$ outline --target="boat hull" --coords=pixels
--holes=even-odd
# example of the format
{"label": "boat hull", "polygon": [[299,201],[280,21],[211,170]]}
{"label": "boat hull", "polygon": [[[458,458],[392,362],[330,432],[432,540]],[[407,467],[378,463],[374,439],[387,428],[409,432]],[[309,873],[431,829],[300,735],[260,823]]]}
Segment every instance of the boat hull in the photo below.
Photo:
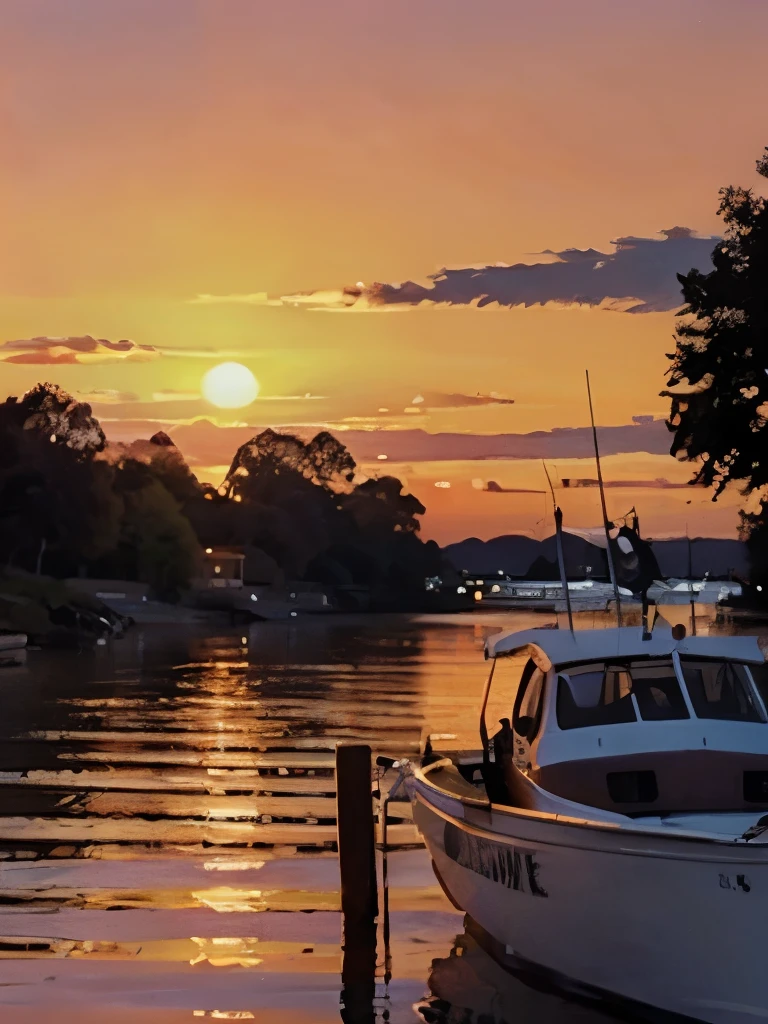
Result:
{"label": "boat hull", "polygon": [[697,841],[628,831],[614,827],[592,829],[549,815],[503,813],[473,808],[418,781],[412,787],[415,820],[426,842],[440,880],[453,902],[470,916],[512,962],[525,965],[584,995],[644,1008],[650,1020],[663,1013],[714,1024],[745,1024],[768,1019],[768,978],[764,969],[766,918],[768,914],[768,846]]}

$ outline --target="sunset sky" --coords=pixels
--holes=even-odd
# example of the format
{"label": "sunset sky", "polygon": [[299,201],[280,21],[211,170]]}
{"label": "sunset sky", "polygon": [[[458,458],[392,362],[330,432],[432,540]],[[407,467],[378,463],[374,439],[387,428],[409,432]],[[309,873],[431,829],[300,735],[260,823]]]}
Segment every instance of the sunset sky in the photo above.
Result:
{"label": "sunset sky", "polygon": [[[201,478],[217,482],[236,447],[262,425],[330,429],[342,436],[367,472],[396,472],[427,506],[423,534],[443,542],[508,532],[551,533],[546,495],[486,492],[487,484],[539,492],[546,486],[540,461],[545,456],[556,478],[594,476],[579,429],[589,424],[583,370],[590,368],[598,422],[603,427],[628,425],[605,460],[607,479],[685,481],[691,470],[668,457],[663,425],[646,422],[665,415],[664,376],[674,328],[674,271],[704,264],[718,230],[717,190],[729,182],[758,187],[754,161],[768,142],[765,94],[768,6],[761,0],[538,0],[393,0],[386,4],[346,0],[0,0],[0,221],[0,379],[3,395],[21,393],[39,379],[55,381],[92,405],[111,440],[128,440],[166,429]],[[738,494],[711,503],[707,494],[681,488],[611,488],[608,511],[618,516],[635,503],[650,535],[734,535]],[[200,397],[204,372],[223,361],[239,361],[257,376],[261,396],[244,408],[224,411]],[[588,490],[561,496],[566,518],[573,526],[599,522],[596,494]],[[540,262],[544,268],[466,272],[432,283],[439,270]],[[375,289],[411,281],[435,290],[435,303],[413,288]],[[581,261],[539,253],[596,249]],[[556,429],[557,434],[525,441],[516,436]]]}

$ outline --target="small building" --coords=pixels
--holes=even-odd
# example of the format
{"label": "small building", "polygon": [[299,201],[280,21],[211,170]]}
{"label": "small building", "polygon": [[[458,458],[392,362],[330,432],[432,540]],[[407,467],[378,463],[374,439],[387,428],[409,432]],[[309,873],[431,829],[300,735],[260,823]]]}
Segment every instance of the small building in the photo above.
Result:
{"label": "small building", "polygon": [[243,549],[236,547],[206,547],[204,551],[202,577],[194,582],[196,586],[207,588],[243,588],[243,568],[245,557]]}

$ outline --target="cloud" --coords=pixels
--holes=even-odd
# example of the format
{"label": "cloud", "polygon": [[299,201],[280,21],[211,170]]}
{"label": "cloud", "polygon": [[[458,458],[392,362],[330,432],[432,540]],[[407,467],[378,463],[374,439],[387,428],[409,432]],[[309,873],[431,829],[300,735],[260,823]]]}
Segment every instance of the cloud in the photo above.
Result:
{"label": "cloud", "polygon": [[0,361],[15,364],[46,365],[79,364],[96,363],[119,360],[144,362],[157,358],[159,354],[157,349],[148,345],[140,345],[130,340],[111,341],[86,335],[81,337],[36,337],[29,339],[6,341],[0,345]]}
{"label": "cloud", "polygon": [[[378,463],[379,455],[386,454],[388,462],[408,463],[451,461],[485,461],[531,459],[592,459],[594,455],[591,427],[561,428],[524,434],[508,433],[499,434],[431,433],[419,428],[384,430],[365,429],[362,424],[296,423],[271,424],[267,422],[221,426],[205,418],[174,424],[149,417],[145,420],[136,419],[114,422],[102,421],[109,439],[131,440],[143,436],[149,437],[159,429],[167,430],[183,453],[203,465],[221,465],[229,463],[236,449],[268,425],[306,437],[326,427],[333,430],[360,463]],[[670,437],[663,420],[650,423],[597,427],[601,452],[604,456],[633,453],[669,455]]]}
{"label": "cloud", "polygon": [[[570,459],[593,458],[594,452],[591,428],[585,426],[527,433],[475,434],[446,432],[433,434],[421,429],[403,429],[380,432],[351,430],[340,432],[339,436],[352,451],[355,457],[363,461],[373,461],[382,453],[387,455],[389,461],[399,462],[540,459]],[[647,424],[631,424],[597,427],[601,454],[610,455],[643,452],[668,455],[670,446],[669,432],[662,420]]]}
{"label": "cloud", "polygon": [[113,361],[146,362],[161,358],[201,358],[206,359],[253,358],[254,352],[221,350],[210,348],[184,348],[140,344],[128,339],[114,341],[87,336],[51,337],[43,336],[26,339],[6,341],[0,344],[0,362],[22,365],[68,365],[101,363]]}
{"label": "cloud", "polygon": [[112,389],[95,389],[88,391],[79,391],[78,396],[82,399],[90,403],[109,404],[127,404],[139,401],[139,396],[132,392],[125,392]]}
{"label": "cloud", "polygon": [[514,399],[510,399],[493,392],[486,394],[469,395],[458,393],[426,392],[417,396],[412,401],[412,405],[417,405],[423,403],[424,409],[454,409],[469,408],[492,405],[509,405],[514,404]]}
{"label": "cloud", "polygon": [[[108,392],[90,392],[88,398],[108,433],[120,432],[120,440],[131,439],[138,435],[130,432],[135,421],[156,423],[155,430],[165,427],[173,429],[180,424],[190,424],[201,418],[212,417],[214,408],[196,392],[173,389],[161,389],[152,394],[151,400],[142,400],[134,396],[123,402]],[[248,415],[255,418],[262,416],[268,419],[277,416],[281,418],[288,417],[292,423],[304,416],[303,409],[318,408],[314,403],[322,401],[324,396],[304,394],[300,395],[260,395],[249,409]],[[243,410],[216,410],[216,418],[227,422],[230,416],[235,416],[242,421]],[[121,425],[117,426],[118,421],[122,421],[129,427],[127,436]]]}
{"label": "cloud", "polygon": [[674,227],[660,232],[662,238],[622,237],[614,240],[615,251],[606,253],[593,249],[567,249],[557,252],[546,250],[538,255],[546,258],[546,262],[509,265],[503,264],[442,270],[430,276],[426,285],[412,281],[351,287],[339,290],[303,292],[282,296],[282,305],[329,311],[391,311],[411,308],[424,304],[447,306],[468,306],[480,308],[495,304],[504,307],[542,305],[549,303],[600,306],[636,313],[667,311],[679,308],[683,303],[677,273],[687,273],[693,266],[705,271],[711,270],[711,255],[716,239],[712,237],[698,237],[690,228]]}
{"label": "cloud", "polygon": [[172,389],[165,389],[153,393],[152,397],[153,401],[162,403],[166,402],[187,401],[195,401],[199,400],[201,396],[198,392],[190,391],[184,391]]}
{"label": "cloud", "polygon": [[183,348],[167,346],[155,346],[155,351],[163,357],[176,358],[194,358],[223,360],[224,359],[232,359],[253,358],[257,353],[245,350],[225,350],[210,348]]}
{"label": "cloud", "polygon": [[254,405],[263,402],[282,402],[280,401],[294,402],[313,401],[326,400],[327,396],[305,393],[298,395],[259,395],[255,400]]}
{"label": "cloud", "polygon": [[189,304],[202,305],[231,304],[262,305],[274,304],[274,300],[270,300],[267,293],[259,292],[255,293],[218,295],[208,294],[207,293],[199,294],[189,301]]}

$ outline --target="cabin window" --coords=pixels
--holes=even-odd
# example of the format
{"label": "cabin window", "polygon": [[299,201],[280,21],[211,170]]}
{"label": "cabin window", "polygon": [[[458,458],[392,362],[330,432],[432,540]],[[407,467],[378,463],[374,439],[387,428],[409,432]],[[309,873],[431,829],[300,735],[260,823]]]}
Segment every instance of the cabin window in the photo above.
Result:
{"label": "cabin window", "polygon": [[631,696],[631,678],[623,666],[607,667],[592,665],[576,667],[558,677],[558,686],[556,702],[558,726],[562,729],[568,729],[635,722],[636,716]]}
{"label": "cabin window", "polygon": [[558,684],[557,707],[558,723],[562,729],[633,722],[637,720],[632,697],[634,696],[642,721],[662,721],[689,718],[689,713],[671,661],[636,661],[636,662],[602,666],[586,666],[573,669],[560,677]]}
{"label": "cabin window", "polygon": [[695,713],[699,718],[751,722],[758,722],[762,720],[742,665],[729,662],[695,660],[683,657],[681,664],[684,678]]}
{"label": "cabin window", "polygon": [[632,692],[635,696],[641,717],[644,721],[659,721],[685,719],[690,717],[681,688],[671,661],[653,661],[649,662],[636,662],[631,665]]}
{"label": "cabin window", "polygon": [[768,711],[768,664],[760,665],[749,665],[749,671],[756,686],[764,706]]}
{"label": "cabin window", "polygon": [[533,661],[529,661],[525,667],[516,699],[513,714],[513,725],[516,733],[532,742],[538,732],[541,721],[545,675],[542,670],[536,667]]}
{"label": "cabin window", "polygon": [[616,772],[606,774],[606,779],[610,798],[616,803],[653,803],[658,797],[658,787],[655,772],[651,770]]}
{"label": "cabin window", "polygon": [[758,803],[768,803],[768,772],[751,770],[743,772],[743,794],[745,802]]}

